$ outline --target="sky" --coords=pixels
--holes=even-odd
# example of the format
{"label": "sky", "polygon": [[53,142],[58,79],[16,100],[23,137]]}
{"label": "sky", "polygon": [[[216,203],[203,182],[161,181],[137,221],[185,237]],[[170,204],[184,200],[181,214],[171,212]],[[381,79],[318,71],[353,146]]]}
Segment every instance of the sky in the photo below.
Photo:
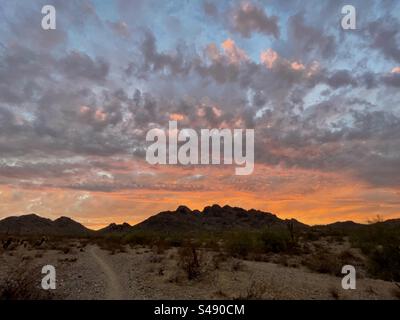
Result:
{"label": "sky", "polygon": [[[378,215],[385,219],[400,218],[400,1],[253,0],[249,1],[165,0],[70,0],[2,0],[0,6],[0,217],[32,213],[51,218],[68,216],[95,230],[112,222],[135,224],[156,213],[185,205],[196,210],[212,204],[237,206],[273,212],[282,218],[295,218],[310,225],[341,220],[367,221]],[[178,120],[179,128],[230,128],[255,129],[255,168],[251,175],[237,176],[230,165],[189,166],[175,165],[150,165],[145,161],[147,132],[153,128],[167,128],[169,120]],[[341,28],[342,8],[347,3],[356,8],[356,31]],[[52,4],[56,10],[56,30],[43,30],[41,7]]]}

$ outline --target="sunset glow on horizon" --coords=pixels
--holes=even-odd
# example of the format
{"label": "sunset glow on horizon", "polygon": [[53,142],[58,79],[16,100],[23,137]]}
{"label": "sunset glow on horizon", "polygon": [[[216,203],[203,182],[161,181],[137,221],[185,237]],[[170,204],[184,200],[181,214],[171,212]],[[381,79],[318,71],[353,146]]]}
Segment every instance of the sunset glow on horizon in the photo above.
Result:
{"label": "sunset glow on horizon", "polygon": [[[246,177],[233,176],[231,166],[201,168],[197,167],[183,169],[176,166],[153,167],[143,163],[138,171],[131,170],[132,163],[125,163],[127,171],[108,171],[109,175],[90,187],[82,185],[81,191],[79,187],[32,187],[16,189],[5,185],[1,189],[1,196],[4,200],[2,208],[5,216],[33,213],[53,219],[63,216],[71,217],[91,229],[99,229],[111,223],[127,223],[134,225],[162,211],[174,210],[182,204],[193,210],[201,210],[206,206],[215,204],[241,207],[245,209],[256,209],[272,213],[283,219],[293,218],[310,225],[352,220],[356,222],[365,223],[378,215],[386,219],[399,218],[399,192],[391,188],[374,188],[345,174],[330,173],[299,169],[291,169],[261,165],[256,165],[254,176]],[[120,180],[125,180],[126,185],[116,186],[110,181],[110,176],[121,175]]]}

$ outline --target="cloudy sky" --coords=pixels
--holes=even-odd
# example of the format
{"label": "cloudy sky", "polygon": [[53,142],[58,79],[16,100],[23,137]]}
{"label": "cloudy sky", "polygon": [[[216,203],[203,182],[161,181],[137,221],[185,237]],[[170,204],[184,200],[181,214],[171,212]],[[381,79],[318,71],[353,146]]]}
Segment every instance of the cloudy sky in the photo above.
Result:
{"label": "cloudy sky", "polygon": [[[217,203],[271,211],[282,217],[293,217],[311,224],[351,219],[364,222],[378,214],[387,219],[400,216],[400,1],[280,1],[131,0],[36,1],[2,0],[0,7],[0,217],[33,212],[51,218],[67,215],[95,229],[111,222],[136,223],[155,213],[184,204],[194,209]],[[165,128],[171,119],[177,120],[180,128],[255,128],[255,170],[250,176],[235,176],[233,166],[151,166],[145,162],[146,134],[150,128]],[[341,25],[341,9],[344,4],[353,4],[357,11],[357,30],[342,30]],[[57,30],[43,30],[41,8],[47,4],[53,4],[57,13]]]}

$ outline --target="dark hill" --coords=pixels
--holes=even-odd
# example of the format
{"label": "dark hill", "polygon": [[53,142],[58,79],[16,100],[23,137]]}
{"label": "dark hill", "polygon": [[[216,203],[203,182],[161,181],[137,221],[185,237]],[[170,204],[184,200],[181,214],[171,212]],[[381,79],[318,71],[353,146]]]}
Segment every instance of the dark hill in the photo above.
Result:
{"label": "dark hill", "polygon": [[153,216],[133,227],[134,230],[153,231],[160,232],[164,231],[171,232],[202,231],[211,231],[248,230],[255,230],[267,227],[285,227],[290,222],[296,228],[307,228],[308,226],[295,220],[283,220],[279,218],[274,214],[253,209],[247,210],[236,207],[214,205],[205,207],[203,211],[195,210],[191,210],[184,206],[180,206],[176,211],[165,211]]}
{"label": "dark hill", "polygon": [[122,233],[126,233],[132,230],[132,226],[131,225],[127,223],[119,224],[112,223],[106,227],[101,229],[96,232],[99,234],[107,234]]}
{"label": "dark hill", "polygon": [[0,221],[0,234],[15,235],[40,235],[63,236],[75,236],[73,237],[87,236],[93,232],[77,222],[67,217],[61,217],[53,221],[49,219],[41,217],[35,214],[27,214],[29,215],[15,216],[8,217]]}

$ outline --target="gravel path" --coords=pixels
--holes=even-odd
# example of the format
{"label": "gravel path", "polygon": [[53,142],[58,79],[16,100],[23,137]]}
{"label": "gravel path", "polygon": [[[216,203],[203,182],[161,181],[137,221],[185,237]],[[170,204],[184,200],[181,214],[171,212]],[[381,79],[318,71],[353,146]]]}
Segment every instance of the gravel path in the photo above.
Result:
{"label": "gravel path", "polygon": [[118,275],[114,271],[112,266],[105,255],[101,251],[98,247],[94,246],[89,247],[89,252],[95,260],[104,274],[106,275],[107,280],[106,295],[106,299],[110,300],[114,300],[125,299],[126,297],[122,288]]}

